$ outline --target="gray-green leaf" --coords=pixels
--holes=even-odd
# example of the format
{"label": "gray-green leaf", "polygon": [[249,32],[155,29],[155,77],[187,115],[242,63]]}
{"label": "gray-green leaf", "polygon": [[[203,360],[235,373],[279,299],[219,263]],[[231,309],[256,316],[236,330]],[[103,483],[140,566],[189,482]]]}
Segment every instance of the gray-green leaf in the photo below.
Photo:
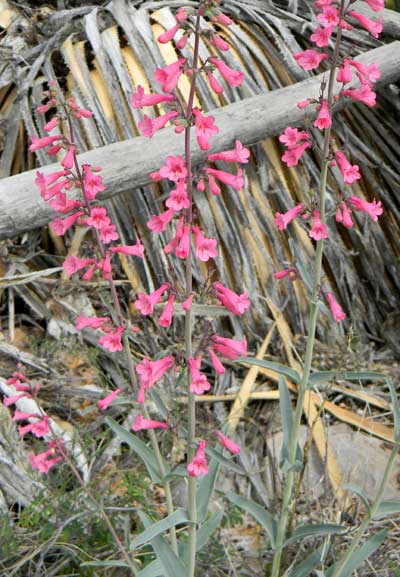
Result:
{"label": "gray-green leaf", "polygon": [[[388,530],[385,529],[375,534],[366,541],[363,546],[353,552],[350,558],[337,574],[336,577],[351,577],[354,571],[361,566],[364,561],[373,554],[378,547],[384,542],[388,534]],[[326,573],[326,577],[332,577],[337,567],[340,567],[340,561],[331,567],[330,567]]]}
{"label": "gray-green leaf", "polygon": [[313,552],[300,563],[295,566],[289,574],[288,577],[306,577],[321,563],[324,556],[325,544],[322,544],[318,549]]}
{"label": "gray-green leaf", "polygon": [[285,547],[291,543],[300,539],[312,536],[330,535],[340,533],[346,532],[346,527],[336,524],[328,524],[309,524],[300,526],[295,529],[290,537],[285,542],[283,546]]}
{"label": "gray-green leaf", "polygon": [[343,489],[350,491],[356,494],[363,502],[367,510],[368,514],[370,514],[370,505],[368,497],[362,488],[362,487],[359,486],[351,483],[348,483],[342,486]]}
{"label": "gray-green leaf", "polygon": [[226,496],[232,503],[248,512],[260,523],[267,533],[270,539],[272,548],[275,548],[275,544],[277,528],[277,523],[273,516],[263,507],[251,500],[245,498],[230,491]]}
{"label": "gray-green leaf", "polygon": [[267,368],[277,373],[288,377],[290,380],[296,384],[300,384],[300,375],[292,368],[282,364],[259,359],[254,358],[250,357],[239,357],[238,361],[243,362],[265,368]]}
{"label": "gray-green leaf", "polygon": [[189,521],[187,513],[184,509],[179,509],[175,511],[175,512],[161,520],[152,524],[151,526],[146,529],[132,541],[131,546],[131,550],[135,549],[153,539],[164,532],[177,525],[190,522]]}
{"label": "gray-green leaf", "polygon": [[390,515],[400,513],[400,500],[387,500],[381,502],[379,506],[377,511],[374,513],[373,518],[374,520],[378,520]]}

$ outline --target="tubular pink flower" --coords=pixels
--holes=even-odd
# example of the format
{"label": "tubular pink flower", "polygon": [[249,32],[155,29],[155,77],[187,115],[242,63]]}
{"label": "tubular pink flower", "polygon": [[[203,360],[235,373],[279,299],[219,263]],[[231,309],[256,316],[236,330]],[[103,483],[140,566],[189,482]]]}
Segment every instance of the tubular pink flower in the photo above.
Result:
{"label": "tubular pink flower", "polygon": [[311,41],[313,42],[320,48],[328,46],[334,27],[335,26],[326,26],[328,27],[317,28],[314,33],[310,37]]}
{"label": "tubular pink flower", "polygon": [[378,12],[384,9],[385,7],[385,1],[383,0],[366,0],[367,3],[372,10]]}
{"label": "tubular pink flower", "polygon": [[82,202],[80,201],[68,200],[66,193],[59,193],[56,198],[49,201],[49,205],[57,212],[61,213],[65,213],[70,212],[75,209],[82,207]]}
{"label": "tubular pink flower", "polygon": [[23,436],[28,433],[32,433],[34,435],[39,438],[44,437],[50,430],[48,422],[49,420],[47,416],[44,416],[41,420],[36,422],[30,423],[24,426],[20,426],[18,429],[19,436]]}
{"label": "tubular pink flower", "polygon": [[189,389],[191,393],[195,394],[200,395],[209,390],[210,390],[211,386],[207,379],[205,375],[200,372],[201,362],[201,355],[195,359],[193,357],[188,359],[188,365],[191,377],[191,383]]}
{"label": "tubular pink flower", "polygon": [[86,267],[94,262],[94,259],[88,259],[84,258],[82,259],[78,257],[74,256],[68,256],[64,261],[63,268],[67,275],[71,276],[80,270]]}
{"label": "tubular pink flower", "polygon": [[292,56],[298,61],[298,63],[303,69],[308,71],[317,68],[323,60],[324,60],[328,57],[327,54],[320,53],[312,49],[309,49],[302,52],[296,53]]}
{"label": "tubular pink flower", "polygon": [[68,170],[63,170],[45,175],[39,171],[36,172],[35,184],[41,192],[46,190],[47,187],[53,184],[60,178],[68,174]]}
{"label": "tubular pink flower", "polygon": [[136,308],[140,311],[142,315],[146,316],[153,313],[155,305],[161,301],[162,297],[165,292],[169,287],[169,283],[163,283],[157,290],[150,294],[143,293],[139,293],[137,299],[134,304]]}
{"label": "tubular pink flower", "polygon": [[195,117],[195,132],[198,144],[201,150],[209,150],[210,147],[209,140],[213,134],[219,133],[219,128],[214,125],[215,116],[204,116],[198,108],[193,108],[193,113]]}
{"label": "tubular pink flower", "polygon": [[340,322],[346,318],[346,314],[344,312],[342,308],[337,302],[331,292],[327,292],[327,297],[329,304],[333,317],[336,322]]}
{"label": "tubular pink flower", "polygon": [[182,306],[183,310],[187,311],[191,309],[193,299],[193,295],[190,295],[186,300],[182,302]]}
{"label": "tubular pink flower", "polygon": [[168,122],[173,118],[180,115],[177,111],[172,111],[165,114],[154,118],[154,120],[145,114],[143,120],[139,122],[138,127],[142,135],[146,137],[150,138],[159,130],[165,127]]}
{"label": "tubular pink flower", "polygon": [[312,227],[308,235],[316,241],[319,241],[323,239],[328,238],[328,232],[325,224],[320,221],[320,214],[316,209],[313,213],[313,220]]}
{"label": "tubular pink flower", "polygon": [[331,116],[330,114],[327,100],[323,100],[321,107],[318,113],[318,115],[315,121],[314,122],[314,126],[319,129],[322,130],[329,128],[332,124]]}
{"label": "tubular pink flower", "polygon": [[15,422],[32,418],[41,419],[41,416],[35,413],[30,413],[22,412],[17,409],[16,409],[13,416],[12,421]]}
{"label": "tubular pink flower", "polygon": [[375,199],[371,202],[366,201],[356,196],[350,196],[347,200],[356,211],[362,211],[366,213],[370,216],[373,221],[378,221],[378,217],[383,213],[383,209],[381,201],[376,201]]}
{"label": "tubular pink flower", "polygon": [[216,433],[218,437],[218,439],[221,445],[228,450],[234,455],[238,454],[241,450],[240,446],[235,443],[221,432],[222,431],[217,431]]}
{"label": "tubular pink flower", "polygon": [[68,229],[72,227],[79,218],[84,214],[81,210],[75,213],[62,219],[57,217],[51,223],[51,227],[54,232],[58,236],[63,236]]}
{"label": "tubular pink flower", "polygon": [[176,229],[174,238],[164,247],[164,253],[169,254],[174,251],[177,247],[178,246],[183,234],[184,230],[184,215],[181,215],[178,222]]}
{"label": "tubular pink flower", "polygon": [[282,161],[286,163],[288,167],[292,167],[297,165],[301,157],[307,148],[311,147],[311,142],[307,141],[295,147],[287,149],[281,157]]}
{"label": "tubular pink flower", "polygon": [[89,165],[82,165],[84,176],[84,188],[83,192],[85,197],[88,201],[94,200],[97,194],[103,192],[105,189],[102,178],[101,176],[93,173]]}
{"label": "tubular pink flower", "polygon": [[350,66],[350,61],[347,59],[345,59],[341,68],[339,68],[336,78],[337,82],[339,82],[345,84],[351,82],[352,78],[352,74]]}
{"label": "tubular pink flower", "polygon": [[127,255],[132,256],[136,256],[140,258],[144,258],[144,250],[145,250],[144,246],[138,238],[135,245],[124,245],[110,248],[110,253],[118,253]]}
{"label": "tubular pink flower", "polygon": [[224,171],[211,168],[207,168],[206,173],[213,176],[225,184],[233,188],[238,191],[242,189],[244,184],[243,173],[242,169],[238,169],[237,174],[228,173]]}
{"label": "tubular pink flower", "polygon": [[132,95],[131,100],[134,108],[141,108],[147,106],[152,106],[157,105],[161,103],[167,102],[171,102],[175,100],[175,96],[171,94],[145,94],[142,86],[138,85],[136,92]]}
{"label": "tubular pink flower", "polygon": [[142,430],[159,429],[168,429],[169,427],[167,423],[149,419],[145,419],[142,415],[137,415],[137,416],[131,428],[135,433]]}
{"label": "tubular pink flower", "polygon": [[57,145],[52,146],[48,148],[46,152],[47,152],[48,155],[53,156],[57,155],[58,153],[61,149],[61,145],[57,144]]}
{"label": "tubular pink flower", "polygon": [[112,331],[100,338],[98,342],[102,347],[111,352],[117,352],[123,350],[123,346],[121,338],[124,331],[124,327],[118,327],[113,331]]}
{"label": "tubular pink flower", "polygon": [[177,182],[186,179],[187,175],[187,170],[184,159],[180,156],[167,156],[165,164],[159,171],[161,178],[166,178],[172,181]]}
{"label": "tubular pink flower", "polygon": [[181,236],[179,240],[179,243],[176,248],[175,251],[176,256],[181,259],[185,259],[188,257],[190,250],[190,240],[191,240],[190,236],[191,228],[190,224],[188,224],[183,227],[183,231]]}
{"label": "tubular pink flower", "polygon": [[293,267],[286,269],[284,269],[273,274],[274,278],[278,280],[280,280],[288,276],[289,276],[291,281],[293,282],[297,277],[297,269]]}
{"label": "tubular pink flower", "polygon": [[114,224],[110,223],[110,224],[102,226],[99,230],[99,235],[101,240],[104,244],[108,244],[113,241],[119,240],[119,235]]}
{"label": "tubular pink flower", "polygon": [[109,323],[110,321],[109,317],[86,317],[79,315],[76,320],[75,327],[79,330],[89,327],[93,329],[99,329],[105,324]]}
{"label": "tubular pink flower", "polygon": [[216,182],[216,179],[210,174],[208,174],[208,182],[211,194],[212,194],[215,196],[221,194],[221,189]]}
{"label": "tubular pink flower", "polygon": [[24,392],[16,395],[13,395],[8,397],[4,397],[3,401],[3,405],[7,407],[12,405],[14,404],[20,399],[28,395]]}
{"label": "tubular pink flower", "polygon": [[41,195],[44,201],[48,201],[54,197],[59,195],[63,188],[68,186],[66,185],[70,184],[68,179],[63,179],[63,180],[56,183],[52,186],[49,188],[45,189],[41,189]]}
{"label": "tubular pink flower", "polygon": [[49,470],[59,462],[63,459],[59,456],[52,458],[48,458],[54,455],[54,449],[49,449],[49,450],[39,454],[35,455],[34,453],[30,453],[28,458],[31,465],[33,469],[37,469],[42,473],[48,473]]}
{"label": "tubular pink flower", "polygon": [[182,73],[182,68],[187,59],[181,58],[175,62],[162,68],[159,68],[155,71],[154,76],[155,80],[161,84],[162,84],[162,90],[165,92],[172,92],[175,88],[178,82],[179,78]]}
{"label": "tubular pink flower", "polygon": [[32,152],[46,147],[49,146],[59,139],[60,141],[63,137],[59,135],[48,136],[40,138],[38,138],[32,135],[31,138],[31,143],[29,147],[29,151]]}
{"label": "tubular pink flower", "polygon": [[219,23],[225,26],[230,26],[233,22],[228,16],[221,12],[221,13],[217,15],[218,16],[212,18],[213,23],[214,21]]}
{"label": "tubular pink flower", "polygon": [[44,127],[43,127],[46,132],[51,132],[58,124],[58,117],[56,116],[54,116],[51,120],[44,125]]}
{"label": "tubular pink flower", "polygon": [[236,140],[234,149],[217,153],[209,154],[207,157],[208,161],[214,161],[235,162],[245,164],[249,162],[250,150],[242,145],[240,141]]}
{"label": "tubular pink flower", "polygon": [[185,34],[184,33],[176,43],[176,48],[179,50],[184,50],[182,49],[186,46],[188,39],[188,35]]}
{"label": "tubular pink flower", "polygon": [[98,408],[103,411],[107,409],[111,404],[117,396],[118,396],[122,389],[121,388],[117,388],[102,399],[100,400],[96,403]]}
{"label": "tubular pink flower", "polygon": [[176,24],[170,29],[158,36],[157,41],[162,44],[165,44],[171,41],[180,28],[181,26],[180,22]]}
{"label": "tubular pink flower", "polygon": [[236,71],[232,69],[222,61],[212,56],[209,60],[217,69],[226,82],[232,86],[240,86],[243,81],[243,73],[239,71]]}
{"label": "tubular pink flower", "polygon": [[217,352],[223,357],[227,358],[231,360],[237,360],[241,356],[247,356],[247,342],[245,337],[240,341],[233,339],[222,337],[218,335],[213,335],[213,349]]}
{"label": "tubular pink flower", "polygon": [[165,328],[168,328],[171,324],[174,310],[174,306],[175,296],[172,294],[170,294],[167,302],[162,313],[157,322],[161,326]]}
{"label": "tubular pink flower", "polygon": [[321,13],[317,15],[317,20],[321,23],[323,27],[336,27],[339,23],[339,10],[329,5],[323,7]]}
{"label": "tubular pink flower", "polygon": [[111,266],[111,253],[107,252],[104,259],[102,259],[97,263],[96,264],[96,268],[102,272],[102,275],[105,280],[109,280],[110,279],[112,267]]}
{"label": "tubular pink flower", "polygon": [[351,184],[362,177],[359,172],[359,165],[352,165],[341,151],[337,151],[335,155],[338,165],[343,177],[345,184]]}
{"label": "tubular pink flower", "polygon": [[287,127],[283,133],[279,137],[279,141],[284,144],[290,149],[297,148],[299,141],[304,140],[308,141],[310,137],[308,133],[304,131],[300,131],[296,128],[291,127]]}
{"label": "tubular pink flower", "polygon": [[376,104],[376,94],[371,88],[369,84],[366,83],[362,85],[361,89],[357,89],[353,88],[348,90],[344,90],[342,93],[343,95],[348,97],[355,101],[361,102],[370,107],[374,107]]}
{"label": "tubular pink flower", "polygon": [[239,295],[233,291],[223,285],[219,282],[215,282],[213,286],[215,290],[217,298],[225,308],[231,312],[236,315],[242,314],[249,308],[250,304],[248,293],[246,292]]}
{"label": "tubular pink flower", "polygon": [[151,230],[156,233],[160,233],[164,231],[169,223],[172,219],[174,215],[174,209],[172,208],[158,215],[152,215],[151,219],[147,223],[147,227]]}
{"label": "tubular pink flower", "polygon": [[172,209],[177,212],[190,207],[190,203],[189,199],[187,195],[185,179],[177,182],[176,188],[171,191],[169,197],[165,203],[168,208]]}
{"label": "tubular pink flower", "polygon": [[90,216],[86,220],[87,225],[88,225],[100,230],[106,226],[110,225],[111,221],[107,214],[106,208],[102,207],[93,207],[90,212]]}
{"label": "tubular pink flower", "polygon": [[369,82],[373,83],[377,81],[380,77],[381,73],[375,62],[368,66],[356,60],[349,59],[348,61],[350,65],[354,67],[359,73],[362,76]]}
{"label": "tubular pink flower", "polygon": [[74,116],[79,119],[80,118],[89,118],[93,116],[93,114],[90,110],[83,108],[79,108],[78,110],[74,112]]}
{"label": "tubular pink flower", "polygon": [[204,237],[200,230],[198,226],[193,226],[192,230],[195,236],[195,254],[198,259],[203,262],[207,262],[211,258],[216,258],[218,255],[217,244],[217,240],[212,238],[208,238]]}
{"label": "tubular pink flower", "polygon": [[214,93],[218,94],[218,95],[223,93],[224,89],[223,87],[211,72],[207,72],[207,77],[209,81],[211,88],[212,89]]}
{"label": "tubular pink flower", "polygon": [[217,374],[224,374],[225,372],[225,367],[217,356],[211,346],[208,350],[213,367]]}
{"label": "tubular pink flower", "polygon": [[383,29],[382,22],[382,18],[379,18],[378,21],[374,21],[363,15],[353,10],[349,12],[350,17],[351,16],[359,22],[374,38],[378,38]]}
{"label": "tubular pink flower", "polygon": [[230,50],[230,45],[217,34],[213,33],[215,34],[212,34],[210,40],[211,44],[217,48],[222,51],[226,51]]}
{"label": "tubular pink flower", "polygon": [[282,231],[286,229],[289,223],[291,222],[306,210],[304,205],[300,203],[285,213],[281,213],[277,212],[275,215],[274,222],[278,229]]}
{"label": "tubular pink flower", "polygon": [[75,145],[70,145],[70,146],[66,155],[60,164],[65,168],[69,170],[71,170],[73,166],[74,162]]}
{"label": "tubular pink flower", "polygon": [[139,375],[140,387],[138,398],[138,403],[144,403],[145,397],[145,390],[151,387],[162,378],[165,373],[173,366],[174,360],[172,356],[167,356],[152,362],[149,358],[144,358],[143,361],[136,366],[136,370]]}
{"label": "tubular pink flower", "polygon": [[200,441],[196,454],[191,463],[187,466],[187,470],[189,474],[189,476],[194,477],[198,477],[207,475],[209,471],[205,455],[205,451],[206,441]]}
{"label": "tubular pink flower", "polygon": [[311,103],[309,100],[305,100],[297,103],[297,107],[300,109],[304,109],[308,107]]}
{"label": "tubular pink flower", "polygon": [[352,228],[353,226],[353,222],[351,218],[351,213],[347,206],[345,202],[342,202],[340,206],[338,208],[336,214],[336,221],[343,224],[346,228]]}

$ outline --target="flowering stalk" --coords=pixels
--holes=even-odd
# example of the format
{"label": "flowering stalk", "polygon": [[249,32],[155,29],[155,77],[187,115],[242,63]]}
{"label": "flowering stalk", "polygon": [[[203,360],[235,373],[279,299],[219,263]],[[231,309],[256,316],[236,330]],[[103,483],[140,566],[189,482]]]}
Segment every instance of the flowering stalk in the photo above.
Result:
{"label": "flowering stalk", "polygon": [[[329,237],[326,225],[326,216],[325,201],[329,166],[336,163],[331,158],[331,133],[333,106],[338,97],[334,97],[334,89],[335,79],[344,84],[340,96],[354,98],[356,89],[343,90],[344,85],[352,79],[348,61],[346,60],[336,76],[336,70],[340,64],[339,51],[343,28],[352,29],[345,19],[350,3],[340,0],[335,7],[329,2],[316,2],[322,10],[317,19],[323,24],[310,38],[320,47],[327,46],[333,30],[337,29],[334,52],[331,60],[326,100],[323,93],[314,127],[324,131],[318,205],[318,210],[314,211],[314,222],[309,234],[316,242],[316,248],[314,260],[312,293],[310,301],[309,324],[307,342],[302,375],[298,388],[296,407],[288,450],[288,471],[284,488],[280,519],[278,526],[271,577],[279,577],[284,543],[288,526],[289,514],[296,474],[295,469],[299,431],[312,363],[318,313],[318,302],[321,291],[321,281],[324,240]],[[310,145],[308,132],[300,133],[295,129],[288,128],[279,139],[289,147],[282,159],[290,166],[296,165],[300,157],[308,146],[299,145],[299,141],[304,140],[306,145]],[[305,70],[315,69],[329,55],[313,50],[307,50],[294,56]],[[360,177],[357,166],[349,163],[340,150],[336,155],[345,184],[351,184]],[[334,318],[338,323],[347,316],[335,300],[331,292],[326,295]],[[338,209],[337,221],[347,226],[353,226],[347,204],[344,201]],[[280,227],[283,217],[287,216],[288,222],[283,222],[281,230],[285,229],[288,223],[302,212],[301,207],[295,215],[277,215],[275,223]],[[372,92],[370,84],[363,76],[359,75],[365,94]],[[307,107],[311,102],[306,101],[297,105],[301,108]],[[373,204],[357,199],[359,207],[363,201],[368,206]],[[351,197],[346,202],[352,204]],[[367,104],[372,105],[369,97]],[[379,206],[379,214],[383,211]]]}

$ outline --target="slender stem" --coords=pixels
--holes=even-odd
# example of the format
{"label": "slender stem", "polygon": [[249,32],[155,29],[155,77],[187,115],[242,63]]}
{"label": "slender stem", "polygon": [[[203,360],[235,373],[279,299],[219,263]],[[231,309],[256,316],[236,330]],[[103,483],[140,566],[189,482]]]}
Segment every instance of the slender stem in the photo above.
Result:
{"label": "slender stem", "polygon": [[[191,156],[191,145],[190,140],[191,134],[192,112],[196,85],[199,50],[201,7],[200,7],[197,14],[195,30],[195,38],[193,58],[191,83],[186,112],[185,145],[185,162],[187,170],[187,193],[190,204],[186,216],[187,224],[191,225],[193,220],[193,182]],[[197,524],[196,478],[189,476],[188,485],[188,509],[190,522],[189,529],[188,577],[193,577],[195,572],[196,558]],[[189,370],[187,368],[188,406],[188,425],[187,446],[188,464],[193,459],[195,438],[196,416],[195,396],[190,390],[191,379]],[[187,360],[193,356],[192,335],[192,315],[190,307],[185,314],[185,355]],[[192,264],[192,251],[191,247],[185,265],[185,289],[186,297],[190,296],[193,287]]]}
{"label": "slender stem", "polygon": [[396,442],[391,452],[377,496],[370,510],[369,515],[366,515],[352,540],[352,542],[349,548],[343,557],[339,560],[331,577],[339,577],[343,569],[345,569],[347,564],[358,545],[380,505],[383,498],[386,487],[396,463],[396,459],[400,449],[400,442]]}
{"label": "slender stem", "polygon": [[[122,338],[124,347],[124,351],[128,367],[131,387],[136,395],[139,389],[133,358],[130,350],[129,339],[125,332]],[[121,305],[112,272],[110,272],[108,280],[116,318],[119,326],[124,326],[124,321]],[[166,475],[164,464],[157,438],[154,430],[149,430],[149,437],[156,459],[160,476],[163,479]],[[76,154],[74,154],[74,164],[78,179],[80,183],[83,197],[87,211],[90,213],[90,203],[85,194],[85,184]],[[163,481],[165,495],[168,514],[170,515],[174,512],[174,508],[170,483],[169,481]],[[107,255],[100,237],[99,231],[95,229],[96,243],[100,254],[103,259]],[[178,554],[178,545],[175,527],[171,527],[170,534],[171,544],[175,553]],[[140,408],[142,414],[144,418],[149,419],[150,416],[144,403]],[[74,137],[73,127],[70,116],[68,115],[70,135],[72,144]]]}
{"label": "slender stem", "polygon": [[[281,565],[284,541],[286,536],[291,502],[296,475],[293,467],[296,461],[298,437],[303,409],[312,363],[318,313],[318,300],[320,289],[323,253],[323,239],[317,242],[314,263],[313,287],[310,307],[308,336],[303,369],[301,381],[298,386],[298,393],[292,432],[289,444],[289,454],[288,459],[290,467],[285,484],[280,519],[277,532],[276,546],[271,573],[271,577],[279,577]],[[325,130],[324,138],[319,197],[319,207],[321,223],[325,223],[325,201],[329,161],[331,127]],[[332,111],[333,99],[333,92],[335,80],[335,73],[337,65],[342,31],[339,26],[329,75],[328,94],[327,102],[329,110]],[[342,17],[344,8],[344,0],[341,0],[340,11],[340,18]]]}

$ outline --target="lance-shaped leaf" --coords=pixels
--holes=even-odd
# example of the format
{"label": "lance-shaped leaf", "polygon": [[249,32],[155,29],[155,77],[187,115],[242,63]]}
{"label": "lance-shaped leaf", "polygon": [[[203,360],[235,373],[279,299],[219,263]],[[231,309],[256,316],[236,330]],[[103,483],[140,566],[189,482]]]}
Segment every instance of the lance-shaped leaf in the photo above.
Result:
{"label": "lance-shaped leaf", "polygon": [[290,380],[296,384],[300,384],[300,375],[292,368],[282,364],[254,358],[250,357],[239,357],[238,362],[241,362],[265,368],[269,369],[281,375],[287,376]]}
{"label": "lance-shaped leaf", "polygon": [[292,468],[301,471],[303,458],[302,457],[302,452],[298,444],[296,450],[296,459],[295,463],[290,463],[289,456],[289,449],[293,428],[293,414],[289,391],[284,378],[280,374],[279,379],[279,401],[282,420],[283,432],[283,438],[280,456],[280,466],[285,473]]}
{"label": "lance-shaped leaf", "polygon": [[161,520],[154,523],[146,529],[132,541],[130,548],[135,549],[148,542],[175,526],[184,523],[189,523],[189,519],[187,513],[184,509],[177,509],[175,512]]}
{"label": "lance-shaped leaf", "polygon": [[324,543],[318,549],[314,551],[308,556],[300,563],[295,565],[295,567],[290,572],[287,577],[308,577],[312,571],[314,571],[322,561],[324,557],[326,548]]}
{"label": "lance-shaped leaf", "polygon": [[[351,577],[354,571],[362,565],[365,560],[372,555],[385,540],[388,534],[388,530],[384,529],[371,537],[358,549],[354,551],[347,562],[335,577]],[[326,572],[326,577],[331,577],[340,566],[341,562],[340,561],[329,568]]]}
{"label": "lance-shaped leaf", "polygon": [[196,546],[196,550],[199,551],[205,546],[209,539],[212,535],[218,528],[220,524],[223,517],[223,511],[216,511],[203,523],[198,531],[197,535]]}
{"label": "lance-shaped leaf", "polygon": [[232,503],[252,515],[262,526],[267,533],[270,539],[272,548],[275,548],[276,535],[277,529],[277,523],[273,516],[263,507],[251,500],[245,498],[230,491],[226,496]]}
{"label": "lance-shaped leaf", "polygon": [[217,460],[221,465],[225,467],[234,471],[239,474],[244,474],[244,471],[242,467],[233,461],[233,458],[229,458],[224,456],[218,450],[211,447],[206,447],[206,454]]}
{"label": "lance-shaped leaf", "polygon": [[368,497],[362,487],[359,486],[351,483],[347,483],[342,486],[343,489],[346,490],[350,491],[356,494],[363,502],[367,510],[368,514],[370,514],[370,505]]}
{"label": "lance-shaped leaf", "polygon": [[292,534],[285,542],[283,546],[285,547],[290,544],[300,539],[312,536],[326,536],[345,532],[347,528],[342,525],[334,524],[330,524],[309,524],[300,526],[295,529]]}
{"label": "lance-shaped leaf", "polygon": [[400,442],[400,409],[399,402],[396,390],[390,377],[386,376],[386,382],[390,392],[392,403],[392,407],[394,422],[394,426],[395,432],[394,434],[395,442],[398,443]]}
{"label": "lance-shaped leaf", "polygon": [[319,383],[328,382],[335,380],[363,381],[368,380],[386,380],[386,375],[382,373],[370,371],[362,371],[358,372],[354,371],[340,371],[330,370],[328,371],[318,371],[311,374],[309,378],[309,384],[314,385]]}
{"label": "lance-shaped leaf", "polygon": [[381,502],[377,510],[372,517],[374,520],[378,520],[390,515],[395,514],[400,514],[400,500],[387,500]]}
{"label": "lance-shaped leaf", "polygon": [[156,559],[139,572],[136,576],[137,577],[163,577],[164,570],[162,565],[158,559]]}
{"label": "lance-shaped leaf", "polygon": [[222,457],[222,447],[218,447],[214,452],[209,462],[209,473],[200,480],[197,491],[197,513],[199,522],[202,523],[206,518],[210,502],[215,486],[216,481],[221,464],[219,459],[215,459],[214,453],[219,453]]}
{"label": "lance-shaped leaf", "polygon": [[120,560],[107,560],[103,561],[96,561],[84,562],[79,565],[82,567],[120,567],[129,568],[130,566],[127,562]]}

